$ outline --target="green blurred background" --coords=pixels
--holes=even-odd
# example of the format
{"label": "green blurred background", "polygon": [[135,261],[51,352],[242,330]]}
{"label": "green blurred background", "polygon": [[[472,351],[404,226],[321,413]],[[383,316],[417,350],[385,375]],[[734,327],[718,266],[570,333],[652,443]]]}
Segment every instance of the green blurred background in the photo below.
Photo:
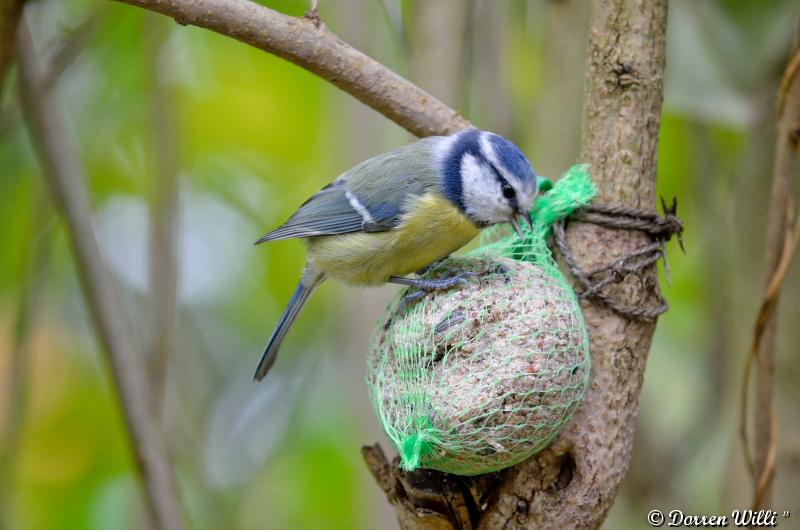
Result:
{"label": "green blurred background", "polygon": [[[261,349],[299,275],[304,258],[302,243],[290,240],[253,248],[252,242],[284,220],[306,198],[355,162],[411,140],[406,132],[327,83],[293,65],[232,40],[128,6],[91,0],[29,1],[28,20],[79,143],[107,258],[120,279],[143,352],[153,335],[149,243],[164,179],[178,179],[177,219],[178,303],[165,389],[164,427],[191,525],[197,529],[396,529],[394,515],[360,459],[360,445],[385,440],[370,407],[364,382],[364,358],[372,326],[396,288],[361,290],[326,283],[302,315],[270,377],[258,385],[250,380]],[[687,254],[670,245],[671,286],[662,283],[672,309],[660,319],[646,374],[631,469],[605,528],[642,528],[652,507],[710,514],[748,507],[752,493],[738,437],[739,385],[763,278],[762,258],[775,135],[775,96],[800,10],[796,0],[673,0],[670,5],[666,83],[659,160],[659,194],[679,197]],[[21,118],[13,73],[3,92],[0,113],[0,386],[0,519],[8,529],[142,529],[141,503],[118,405],[85,308],[62,225],[53,212]],[[414,0],[321,0],[320,13],[329,30],[458,108],[477,125],[509,136],[524,149],[539,173],[555,178],[578,158],[588,1],[580,0]],[[800,285],[795,264],[782,299],[776,394],[778,450],[774,508],[797,511],[781,528],[800,528],[800,424],[797,413],[800,371]],[[286,0],[261,2],[286,14],[303,15],[307,1]]]}

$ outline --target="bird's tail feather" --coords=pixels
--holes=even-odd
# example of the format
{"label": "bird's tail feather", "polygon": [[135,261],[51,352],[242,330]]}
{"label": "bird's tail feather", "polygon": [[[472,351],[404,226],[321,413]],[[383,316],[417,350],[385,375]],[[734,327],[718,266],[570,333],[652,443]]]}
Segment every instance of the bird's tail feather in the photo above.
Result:
{"label": "bird's tail feather", "polygon": [[255,381],[262,380],[274,363],[283,340],[311,294],[318,285],[325,279],[325,274],[309,263],[298,285],[271,336],[267,344],[260,360],[254,376]]}

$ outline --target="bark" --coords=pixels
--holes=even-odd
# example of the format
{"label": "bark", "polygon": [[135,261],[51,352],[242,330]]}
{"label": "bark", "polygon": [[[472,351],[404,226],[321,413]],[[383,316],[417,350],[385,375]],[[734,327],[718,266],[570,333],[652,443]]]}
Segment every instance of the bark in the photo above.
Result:
{"label": "bark", "polygon": [[135,347],[130,323],[115,279],[107,265],[96,238],[85,174],[78,158],[78,150],[72,137],[64,114],[53,93],[45,87],[46,78],[34,48],[33,40],[26,26],[21,23],[19,31],[20,100],[29,130],[31,142],[36,150],[43,173],[54,203],[62,215],[86,301],[100,342],[107,355],[113,377],[114,387],[119,396],[135,459],[134,465],[142,477],[145,488],[145,504],[150,518],[148,527],[160,530],[181,530],[185,528],[170,466],[160,439],[158,427],[151,413],[149,387]]}
{"label": "bark", "polygon": [[171,17],[181,24],[198,26],[223,34],[292,62],[344,90],[417,136],[451,134],[470,125],[459,113],[381,64],[345,43],[312,18],[296,18],[282,14],[248,0],[118,0],[125,3],[155,11]]}

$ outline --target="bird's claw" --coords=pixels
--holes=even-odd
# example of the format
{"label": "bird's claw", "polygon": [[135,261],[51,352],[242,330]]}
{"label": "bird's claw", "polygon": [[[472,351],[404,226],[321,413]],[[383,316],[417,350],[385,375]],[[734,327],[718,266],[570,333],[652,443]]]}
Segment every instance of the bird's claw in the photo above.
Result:
{"label": "bird's claw", "polygon": [[403,311],[422,299],[429,294],[429,291],[422,290],[416,290],[406,295],[402,298],[400,302],[399,309]]}

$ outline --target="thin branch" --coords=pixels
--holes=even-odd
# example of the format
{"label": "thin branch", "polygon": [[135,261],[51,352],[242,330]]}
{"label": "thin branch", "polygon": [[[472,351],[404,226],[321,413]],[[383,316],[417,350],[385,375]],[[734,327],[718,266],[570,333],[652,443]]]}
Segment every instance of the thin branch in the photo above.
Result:
{"label": "thin branch", "polygon": [[99,248],[91,215],[92,210],[84,173],[77,155],[78,151],[67,124],[66,118],[53,93],[44,88],[43,70],[35,51],[33,39],[24,22],[19,29],[18,60],[20,68],[20,99],[29,130],[31,142],[36,149],[41,167],[54,202],[61,211],[73,251],[73,256],[89,310],[99,339],[106,353],[130,437],[131,449],[135,452],[134,465],[142,477],[145,488],[145,503],[150,520],[150,527],[160,530],[181,530],[185,528],[169,462],[166,457],[155,421],[150,413],[149,388],[133,341],[129,321],[115,280]]}
{"label": "thin branch", "polygon": [[153,189],[150,210],[151,227],[150,234],[150,277],[151,339],[149,358],[149,378],[152,383],[154,415],[162,419],[169,358],[175,346],[175,327],[176,323],[178,266],[177,247],[179,178],[178,137],[171,92],[165,79],[165,64],[162,60],[170,30],[167,20],[154,14],[149,14],[151,19],[148,25],[147,36],[151,86],[151,108],[153,168]]}
{"label": "thin branch", "polygon": [[326,80],[373,108],[417,136],[452,134],[471,125],[460,114],[391,70],[342,41],[323,26],[318,27],[308,18],[296,18],[282,14],[248,0],[218,0],[211,2],[188,0],[117,0],[122,2],[158,12],[171,17],[181,24],[202,27],[230,37],[290,61]]}
{"label": "thin branch", "polygon": [[[777,451],[776,420],[773,405],[775,377],[775,356],[777,337],[777,314],[781,289],[790,264],[800,242],[800,215],[795,214],[794,193],[799,165],[798,157],[800,145],[800,45],[795,44],[778,92],[777,137],[766,242],[765,261],[766,278],[764,291],[754,327],[750,350],[743,371],[740,410],[740,432],[746,465],[753,478],[753,508],[757,510],[769,505]],[[754,441],[752,448],[747,426],[751,374],[755,365],[756,370],[755,383],[755,403],[753,411]]]}

